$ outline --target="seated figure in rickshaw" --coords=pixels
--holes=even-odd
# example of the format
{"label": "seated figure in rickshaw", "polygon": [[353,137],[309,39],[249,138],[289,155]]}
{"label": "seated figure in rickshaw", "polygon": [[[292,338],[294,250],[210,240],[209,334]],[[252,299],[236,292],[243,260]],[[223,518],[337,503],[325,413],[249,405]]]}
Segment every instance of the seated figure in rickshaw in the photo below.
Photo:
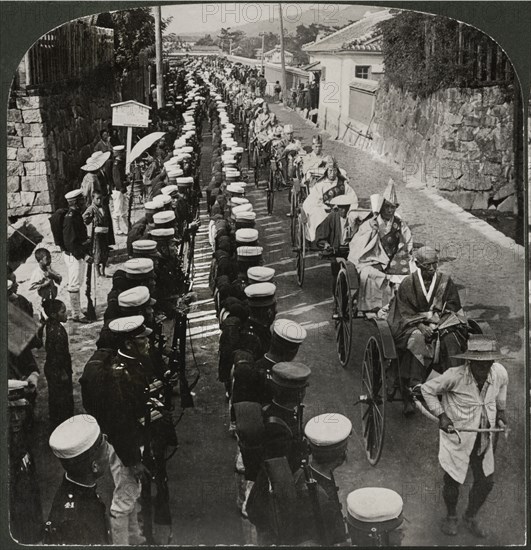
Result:
{"label": "seated figure in rickshaw", "polygon": [[318,134],[312,137],[312,152],[302,157],[302,174],[309,188],[311,188],[315,182],[315,179],[311,177],[312,172],[323,166],[325,162],[325,157],[322,151],[323,146],[322,141],[322,137]]}
{"label": "seated figure in rickshaw", "polygon": [[[418,269],[406,277],[399,287],[390,307],[388,321],[397,349],[400,354],[400,374],[402,387],[410,388],[410,395],[419,393],[420,385],[426,380],[430,368],[440,373],[460,364],[459,360],[452,357],[466,351],[468,334],[466,318],[462,308],[457,288],[451,277],[437,270],[439,258],[437,251],[425,245],[415,253]],[[404,413],[409,414],[415,410],[410,400],[404,399]]]}
{"label": "seated figure in rickshaw", "polygon": [[[333,209],[327,216],[323,222],[317,227],[316,234],[316,244],[331,261],[332,287],[332,295],[335,295],[335,289],[337,276],[340,269],[340,263],[334,259],[338,257],[346,258],[349,251],[349,244],[358,227],[358,216],[348,215],[352,208],[357,204],[357,199],[355,195],[348,195],[338,195],[330,200],[330,204]],[[337,310],[334,300],[334,308],[333,317],[337,318]]]}
{"label": "seated figure in rickshaw", "polygon": [[[372,212],[361,224],[358,230],[350,242],[348,259],[356,268],[359,274],[360,282],[357,307],[360,312],[373,316],[389,303],[392,297],[394,285],[399,284],[410,271],[408,262],[411,266],[413,245],[411,232],[408,226],[396,213],[398,203],[394,183],[391,179],[383,195],[371,195],[371,202]],[[400,273],[391,273],[391,266],[395,257],[398,253],[402,253],[404,266]]]}
{"label": "seated figure in rickshaw", "polygon": [[311,189],[307,197],[303,202],[301,212],[303,221],[305,224],[306,239],[311,242],[315,241],[317,228],[326,218],[329,212],[327,206],[331,199],[337,196],[342,195],[352,196],[354,200],[350,208],[357,208],[357,196],[354,190],[350,185],[347,178],[340,170],[335,159],[330,155],[325,158],[325,168],[323,174]]}
{"label": "seated figure in rickshaw", "polygon": [[282,170],[285,182],[288,184],[292,181],[295,175],[295,167],[301,158],[299,154],[302,149],[302,145],[300,141],[294,138],[294,130],[292,124],[286,124],[283,129],[283,136],[280,145],[281,147],[280,154],[278,158],[282,165]]}

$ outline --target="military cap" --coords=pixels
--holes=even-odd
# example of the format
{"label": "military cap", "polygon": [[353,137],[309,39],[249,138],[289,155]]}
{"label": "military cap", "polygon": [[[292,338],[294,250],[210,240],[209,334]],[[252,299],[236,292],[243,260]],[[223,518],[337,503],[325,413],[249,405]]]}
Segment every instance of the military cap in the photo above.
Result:
{"label": "military cap", "polygon": [[251,202],[247,199],[248,198],[235,196],[230,198],[230,203],[232,207],[248,204]]}
{"label": "military cap", "polygon": [[343,457],[346,450],[348,438],[352,431],[352,423],[348,418],[338,413],[329,413],[316,416],[309,420],[305,427],[304,431],[309,443],[314,458],[328,461]]}
{"label": "military cap", "polygon": [[171,184],[161,188],[162,195],[163,194],[172,196],[170,195],[172,195],[177,193],[178,189],[177,185],[175,185]]}
{"label": "military cap", "polygon": [[243,213],[248,212],[252,212],[253,210],[253,206],[249,203],[245,203],[247,204],[243,204],[235,206],[231,209],[231,214],[234,219],[237,215]]}
{"label": "military cap", "polygon": [[135,258],[128,260],[124,263],[123,268],[126,274],[127,278],[134,279],[143,279],[147,277],[152,276],[154,267],[153,260],[148,258]]}
{"label": "military cap", "polygon": [[172,210],[166,211],[158,212],[153,215],[153,219],[154,223],[158,226],[162,226],[164,225],[173,223],[176,219],[175,214]]}
{"label": "military cap", "polygon": [[152,201],[148,201],[144,204],[144,208],[145,212],[149,214],[153,214],[158,210],[162,208],[164,206],[159,202],[155,202],[154,200]]}
{"label": "military cap", "polygon": [[235,235],[235,239],[237,243],[239,243],[250,246],[258,242],[259,235],[257,229],[247,228],[244,228],[236,230]]}
{"label": "military cap", "polygon": [[347,497],[347,519],[348,523],[355,526],[360,524],[357,522],[368,523],[378,523],[401,519],[403,505],[403,501],[399,494],[390,489],[379,487],[364,487],[351,492]]}
{"label": "military cap", "polygon": [[144,286],[137,286],[122,292],[118,296],[118,304],[120,308],[136,309],[146,305],[147,304],[153,305],[156,300],[151,299],[149,289]]}
{"label": "military cap", "polygon": [[167,171],[167,175],[170,181],[174,181],[177,178],[183,175],[183,170],[179,169],[181,168],[175,168],[173,167],[168,170]]}
{"label": "military cap", "polygon": [[266,282],[264,283],[257,283],[249,285],[244,289],[245,294],[247,297],[250,307],[271,307],[275,302],[276,285]]}
{"label": "military cap", "polygon": [[182,152],[185,153],[193,153],[194,150],[192,146],[186,146],[182,148]]}
{"label": "military cap", "polygon": [[123,145],[115,145],[117,146],[113,146],[113,151],[116,152],[120,152],[125,150],[125,146]]}
{"label": "military cap", "polygon": [[240,176],[240,171],[238,170],[227,169],[225,172],[225,177],[226,175],[227,180],[233,181],[237,181]]}
{"label": "military cap", "polygon": [[175,237],[175,228],[157,228],[149,231],[149,234],[152,239],[157,242],[164,242],[169,240]]}
{"label": "military cap", "polygon": [[271,381],[278,386],[295,389],[301,389],[308,386],[308,380],[311,374],[311,369],[302,363],[294,362],[281,362],[274,365],[271,370]]}
{"label": "military cap", "polygon": [[244,148],[240,146],[235,146],[230,150],[234,153],[232,154],[243,154],[244,150]]}
{"label": "military cap", "polygon": [[49,445],[54,455],[61,459],[72,459],[76,458],[99,445],[102,440],[101,431],[96,419],[92,416],[87,414],[83,414],[73,416],[60,424],[54,430],[50,436],[49,441]]}
{"label": "military cap", "polygon": [[335,197],[334,197],[328,202],[332,205],[337,206],[348,206],[353,205],[357,206],[357,200],[356,196],[352,194],[353,195],[339,195]]}
{"label": "military cap", "polygon": [[152,202],[156,204],[159,208],[163,208],[171,204],[172,200],[170,196],[168,195],[162,194],[155,197],[154,197]]}
{"label": "military cap", "polygon": [[240,261],[246,261],[253,262],[257,260],[261,260],[262,256],[263,248],[259,246],[241,246],[237,248],[237,259]]}
{"label": "military cap", "polygon": [[239,194],[243,195],[245,193],[245,189],[242,187],[233,183],[232,183],[228,185],[226,189],[229,193]]}
{"label": "military cap", "polygon": [[113,333],[129,337],[134,337],[149,336],[152,332],[152,330],[144,325],[144,315],[133,315],[112,320],[109,324],[109,328]]}
{"label": "military cap", "polygon": [[177,185],[180,187],[190,187],[193,183],[194,182],[193,177],[181,177],[177,179]]}
{"label": "military cap", "polygon": [[80,189],[76,189],[69,192],[64,195],[66,200],[68,201],[72,201],[77,200],[81,195],[82,197],[82,192]]}
{"label": "military cap", "polygon": [[272,327],[274,336],[278,337],[285,341],[299,345],[307,338],[307,331],[301,325],[294,321],[289,319],[276,319],[274,322]]}
{"label": "military cap", "polygon": [[250,283],[254,283],[271,282],[275,274],[275,270],[272,268],[261,266],[254,266],[247,269],[247,278]]}
{"label": "military cap", "polygon": [[177,163],[177,161],[175,157],[172,157],[172,158],[165,162],[164,163],[164,168],[168,171],[175,168],[178,168]]}
{"label": "military cap", "polygon": [[141,254],[150,255],[158,255],[157,250],[157,244],[154,240],[144,239],[140,239],[132,243],[132,248],[134,253]]}
{"label": "military cap", "polygon": [[256,218],[256,212],[239,212],[235,214],[234,213],[234,217],[236,228],[249,227],[254,227]]}

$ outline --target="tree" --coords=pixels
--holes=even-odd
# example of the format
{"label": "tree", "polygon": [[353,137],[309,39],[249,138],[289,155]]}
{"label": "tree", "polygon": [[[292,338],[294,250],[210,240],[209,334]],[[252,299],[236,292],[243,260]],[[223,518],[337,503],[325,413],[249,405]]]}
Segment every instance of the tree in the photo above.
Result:
{"label": "tree", "polygon": [[243,38],[245,38],[245,34],[242,30],[237,30],[231,31],[231,27],[226,28],[222,28],[218,37],[219,39],[219,44],[222,50],[229,53],[231,47],[233,48],[237,47]]}
{"label": "tree", "polygon": [[206,34],[205,36],[199,39],[196,43],[196,45],[201,46],[212,46],[216,44],[216,41],[212,38],[210,34]]}
{"label": "tree", "polygon": [[[115,65],[119,74],[132,69],[138,66],[138,62],[139,54],[154,47],[155,43],[155,27],[154,20],[149,7],[144,7],[127,10],[123,10],[107,13],[103,13],[98,16],[98,24],[102,24],[114,30]],[[162,30],[164,31],[172,19],[170,18],[162,20]]]}

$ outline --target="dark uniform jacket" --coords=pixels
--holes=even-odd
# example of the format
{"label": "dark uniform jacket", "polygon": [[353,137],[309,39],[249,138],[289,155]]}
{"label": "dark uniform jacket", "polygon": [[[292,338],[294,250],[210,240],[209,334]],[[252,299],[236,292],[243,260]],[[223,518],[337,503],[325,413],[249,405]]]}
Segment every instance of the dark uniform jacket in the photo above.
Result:
{"label": "dark uniform jacket", "polygon": [[101,407],[99,411],[101,418],[96,418],[103,432],[106,433],[118,456],[125,466],[131,466],[141,461],[140,447],[144,442],[144,429],[139,420],[146,414],[146,390],[149,385],[149,377],[145,370],[144,364],[139,359],[130,357],[119,351],[110,369],[107,383],[101,385]]}
{"label": "dark uniform jacket", "polygon": [[81,214],[79,210],[70,207],[64,218],[63,227],[63,240],[65,248],[65,252],[72,255],[78,260],[83,259],[87,251],[87,241],[88,237],[86,227]]}
{"label": "dark uniform jacket", "polygon": [[105,506],[98,495],[95,487],[84,487],[69,480],[65,476],[55,496],[45,530],[44,544],[57,544],[98,545],[111,544],[110,536],[106,517]]}
{"label": "dark uniform jacket", "polygon": [[133,254],[133,250],[132,245],[135,241],[147,238],[148,232],[148,222],[146,216],[144,216],[134,223],[128,233],[127,237],[126,246],[129,257]]}

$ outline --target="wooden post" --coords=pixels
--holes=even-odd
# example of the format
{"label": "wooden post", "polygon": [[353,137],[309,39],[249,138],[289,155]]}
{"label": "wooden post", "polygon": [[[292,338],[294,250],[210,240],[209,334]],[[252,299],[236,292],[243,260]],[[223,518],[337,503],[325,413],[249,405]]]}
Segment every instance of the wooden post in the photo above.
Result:
{"label": "wooden post", "polygon": [[283,4],[279,3],[280,32],[280,39],[281,57],[282,79],[282,103],[286,106],[287,89],[286,91],[286,72],[285,63],[284,40],[283,15],[282,12],[282,5]]}
{"label": "wooden post", "polygon": [[126,153],[126,165],[125,170],[127,175],[128,174],[130,173],[130,155],[132,147],[132,132],[133,128],[130,126],[128,126],[127,129]]}

